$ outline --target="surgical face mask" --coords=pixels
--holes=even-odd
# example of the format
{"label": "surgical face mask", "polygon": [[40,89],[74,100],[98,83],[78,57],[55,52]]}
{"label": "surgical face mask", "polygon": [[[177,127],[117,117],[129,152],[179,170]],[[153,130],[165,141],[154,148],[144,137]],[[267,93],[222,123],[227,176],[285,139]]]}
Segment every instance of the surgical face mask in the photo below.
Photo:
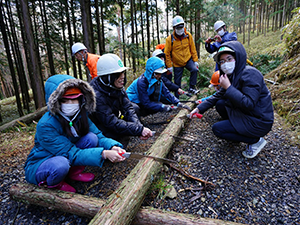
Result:
{"label": "surgical face mask", "polygon": [[61,103],[61,110],[63,114],[70,117],[71,116],[75,115],[75,114],[79,109],[79,105],[78,103],[74,104]]}
{"label": "surgical face mask", "polygon": [[224,73],[228,75],[228,74],[232,74],[235,68],[235,61],[230,61],[232,62],[225,62],[225,63],[221,65],[221,69]]}
{"label": "surgical face mask", "polygon": [[225,33],[224,29],[222,29],[218,32],[218,36],[219,35],[222,37]]}
{"label": "surgical face mask", "polygon": [[183,28],[175,29],[175,33],[179,36],[183,35],[184,33],[184,26]]}

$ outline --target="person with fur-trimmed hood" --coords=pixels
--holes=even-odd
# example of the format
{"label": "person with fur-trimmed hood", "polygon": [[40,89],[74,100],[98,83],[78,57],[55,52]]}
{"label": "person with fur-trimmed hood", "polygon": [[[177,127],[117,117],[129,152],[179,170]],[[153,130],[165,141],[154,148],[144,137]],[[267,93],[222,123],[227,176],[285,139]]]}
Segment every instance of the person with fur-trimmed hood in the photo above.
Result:
{"label": "person with fur-trimmed hood", "polygon": [[125,152],[121,143],[109,138],[105,137],[99,129],[92,123],[86,114],[95,110],[95,94],[92,87],[86,82],[72,77],[68,75],[53,75],[45,83],[45,94],[48,110],[39,121],[36,127],[35,144],[26,160],[25,167],[25,179],[30,183],[70,192],[77,192],[74,188],[63,180],[67,177],[77,181],[88,182],[94,180],[94,174],[90,173],[82,173],[86,166],[97,166],[102,167],[103,163],[106,158],[113,162],[123,161],[125,158],[118,154]]}
{"label": "person with fur-trimmed hood", "polygon": [[195,113],[203,113],[214,106],[223,120],[214,124],[212,128],[214,134],[220,138],[235,142],[242,142],[247,143],[246,150],[242,152],[243,156],[247,158],[254,158],[260,152],[267,142],[263,137],[271,130],[274,119],[274,115],[272,101],[270,93],[264,81],[264,78],[260,71],[251,66],[246,66],[247,55],[244,47],[239,41],[231,41],[222,44],[214,58],[220,68],[220,76],[219,81],[221,88],[220,90],[195,108],[189,115],[191,119]]}
{"label": "person with fur-trimmed hood", "polygon": [[160,112],[170,112],[173,108],[169,105],[173,104],[181,108],[185,108],[189,110],[191,109],[184,104],[180,103],[179,99],[174,96],[166,87],[161,79],[161,75],[167,71],[164,66],[164,61],[157,57],[152,57],[147,60],[146,65],[146,69],[145,73],[135,80],[132,83],[127,89],[126,91],[130,101],[136,104],[140,107],[140,115],[143,116]]}
{"label": "person with fur-trimmed hood", "polygon": [[126,71],[128,68],[124,66],[120,58],[115,54],[108,53],[103,55],[97,62],[97,68],[98,72],[96,78],[92,80],[91,85],[95,90],[97,102],[95,112],[90,115],[90,117],[97,127],[102,131],[105,136],[121,141],[122,141],[130,136],[140,136],[140,139],[145,140],[152,136],[152,131],[148,128],[143,126],[140,121],[131,102],[129,100],[124,87],[126,83]]}

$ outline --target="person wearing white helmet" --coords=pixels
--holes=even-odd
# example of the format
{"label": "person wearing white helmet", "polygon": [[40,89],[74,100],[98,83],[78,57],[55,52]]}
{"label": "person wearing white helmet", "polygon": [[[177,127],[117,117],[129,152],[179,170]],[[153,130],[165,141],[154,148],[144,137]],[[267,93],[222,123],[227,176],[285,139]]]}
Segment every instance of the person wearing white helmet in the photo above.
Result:
{"label": "person wearing white helmet", "polygon": [[[161,75],[161,79],[167,88],[171,91],[180,95],[185,93],[179,86],[175,84],[171,81],[168,78],[169,74],[168,76],[167,73],[169,71],[167,71]],[[152,57],[157,57],[161,59],[165,62],[165,54],[161,49],[157,49],[152,53]],[[171,76],[173,75],[171,74],[170,74]],[[172,80],[172,77],[171,78]]]}
{"label": "person wearing white helmet", "polygon": [[98,76],[91,81],[91,85],[95,90],[97,102],[96,103],[96,111],[90,115],[90,117],[97,127],[102,131],[105,136],[121,141],[125,141],[126,137],[131,136],[140,136],[141,139],[146,139],[153,135],[150,129],[142,125],[138,117],[132,104],[128,98],[124,87],[126,83],[126,71],[128,68],[124,66],[120,58],[114,54],[109,53],[101,56],[97,63],[97,74]]}
{"label": "person wearing white helmet", "polygon": [[[229,41],[236,41],[237,39],[237,35],[235,32],[229,33],[226,29],[226,25],[224,21],[220,20],[218,21],[216,21],[214,25],[214,29],[217,34],[212,38],[210,37],[206,39],[205,44],[206,51],[212,54],[218,50],[221,44],[222,44]],[[219,70],[218,65],[219,64],[216,64],[215,71]]]}
{"label": "person wearing white helmet", "polygon": [[[168,71],[173,72],[173,66],[174,68],[174,83],[181,87],[181,81],[184,68],[187,68],[190,72],[189,92],[193,94],[197,94],[199,92],[195,88],[197,82],[198,64],[198,58],[196,49],[194,41],[191,33],[187,32],[184,26],[184,21],[182,17],[177,15],[173,19],[173,33],[168,36],[166,40],[166,43],[164,51],[166,59],[166,64]],[[174,94],[177,96],[178,98],[178,94]]]}
{"label": "person wearing white helmet", "polygon": [[72,47],[72,56],[76,56],[75,57],[78,61],[82,61],[85,66],[86,66],[91,77],[91,79],[94,79],[97,75],[97,62],[100,57],[100,55],[93,54],[88,52],[86,47],[84,44],[80,43],[74,43]]}

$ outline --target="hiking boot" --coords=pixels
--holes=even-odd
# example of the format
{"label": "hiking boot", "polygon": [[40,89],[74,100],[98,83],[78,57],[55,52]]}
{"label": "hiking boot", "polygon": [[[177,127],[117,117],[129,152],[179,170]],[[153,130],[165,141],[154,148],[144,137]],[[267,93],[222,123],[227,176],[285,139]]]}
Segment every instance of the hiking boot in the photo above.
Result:
{"label": "hiking boot", "polygon": [[195,95],[200,91],[193,88],[190,88],[188,92],[194,95]]}
{"label": "hiking boot", "polygon": [[266,144],[267,143],[265,139],[261,137],[258,142],[250,145],[248,144],[246,147],[246,151],[243,151],[242,153],[244,157],[249,158],[254,158],[262,149]]}

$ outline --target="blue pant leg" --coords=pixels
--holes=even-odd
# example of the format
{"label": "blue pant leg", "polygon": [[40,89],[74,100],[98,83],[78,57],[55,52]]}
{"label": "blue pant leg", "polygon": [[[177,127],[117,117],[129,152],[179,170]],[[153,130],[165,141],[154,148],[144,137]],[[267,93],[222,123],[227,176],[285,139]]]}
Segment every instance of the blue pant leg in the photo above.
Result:
{"label": "blue pant leg", "polygon": [[49,159],[48,159],[41,164],[37,170],[35,177],[38,184],[42,182],[46,182],[48,186],[53,186],[58,184],[62,181],[63,181],[66,176],[69,172],[70,164],[69,160],[65,157],[61,156],[55,156]]}
{"label": "blue pant leg", "polygon": [[89,133],[82,137],[80,139],[75,145],[76,145],[76,147],[83,149],[88,148],[92,148],[98,146],[98,139],[97,135],[91,132],[89,132]]}
{"label": "blue pant leg", "polygon": [[191,74],[190,75],[190,88],[195,88],[195,86],[197,83],[197,78],[198,70],[195,65],[194,61],[191,58],[187,63],[185,67],[189,70]]}
{"label": "blue pant leg", "polygon": [[238,133],[232,125],[229,120],[224,120],[214,124],[212,127],[213,133],[218,137],[222,139],[223,139],[235,142],[242,142],[250,144],[256,143],[257,142],[257,138],[253,138],[245,136],[242,135]]}
{"label": "blue pant leg", "polygon": [[218,100],[215,106],[217,111],[222,118],[223,119],[228,119],[228,116],[227,111],[225,107],[226,100],[222,99]]}
{"label": "blue pant leg", "polygon": [[[185,67],[174,67],[174,83],[179,86],[180,89],[181,87],[181,81],[184,68]],[[178,99],[179,97],[179,96],[178,92],[175,92],[175,95]]]}

